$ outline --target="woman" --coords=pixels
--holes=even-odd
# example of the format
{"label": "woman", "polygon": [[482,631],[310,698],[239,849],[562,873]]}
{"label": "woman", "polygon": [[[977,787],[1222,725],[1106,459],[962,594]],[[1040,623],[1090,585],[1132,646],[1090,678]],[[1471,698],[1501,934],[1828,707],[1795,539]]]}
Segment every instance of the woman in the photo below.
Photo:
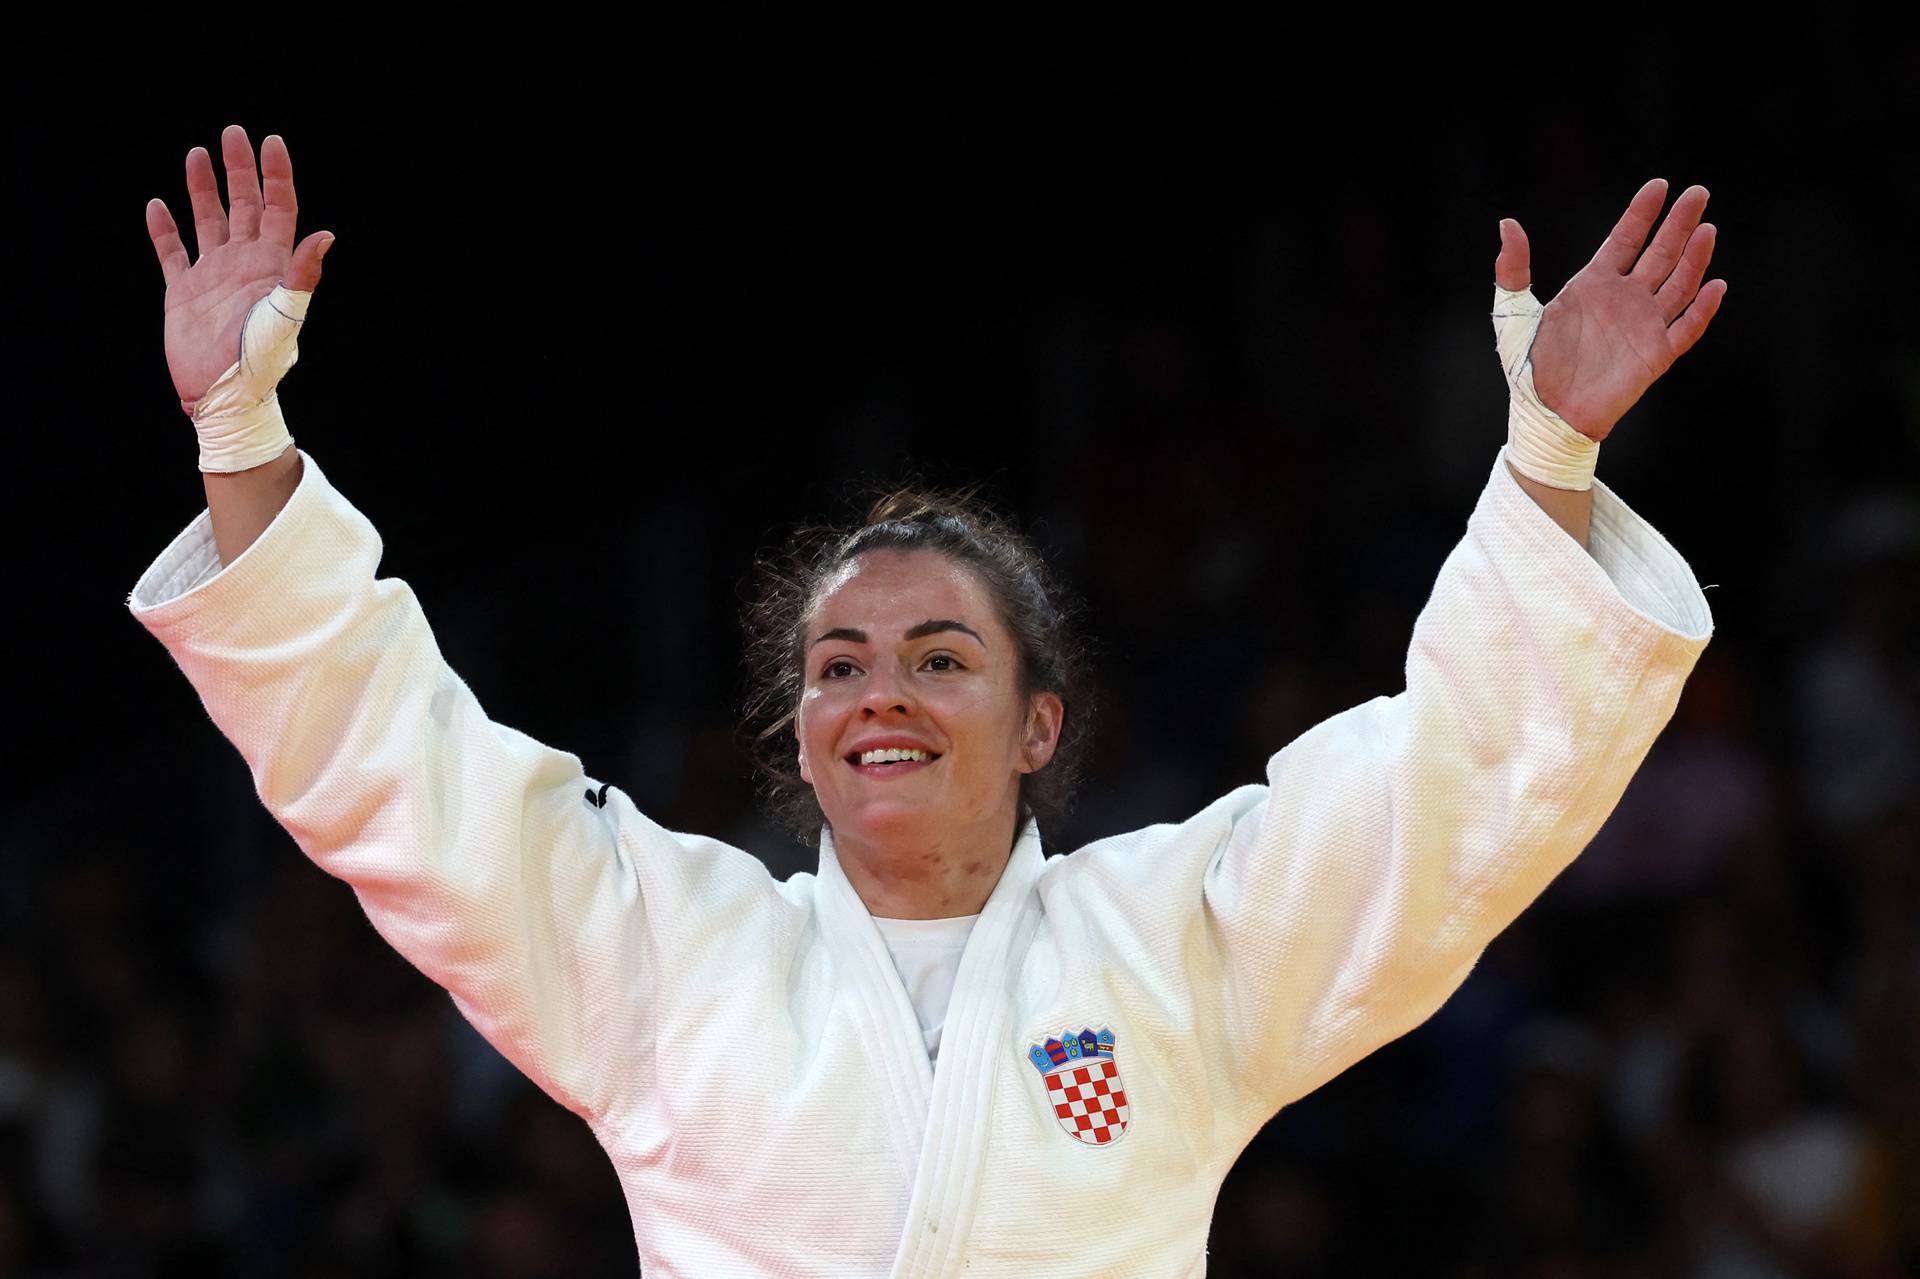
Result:
{"label": "woman", "polygon": [[1072,654],[1047,647],[1060,610],[1028,547],[963,505],[921,511],[900,503],[775,581],[761,617],[769,734],[819,808],[819,871],[776,882],[744,851],[659,827],[566,754],[492,721],[442,659],[410,588],[377,576],[378,535],[286,434],[275,397],[331,236],[294,241],[295,196],[285,143],[266,138],[264,202],[248,137],[235,125],[222,135],[231,212],[222,211],[209,157],[196,147],[186,167],[201,255],[192,265],[164,203],[149,204],[148,225],[167,283],[168,366],[200,437],[208,507],[142,575],[128,606],[174,657],[252,770],[262,801],[320,867],[351,884],[375,926],[541,1088],[586,1120],[617,1166],[647,1271],[683,1275],[1199,1275],[1215,1193],[1242,1147],[1275,1112],[1429,1016],[1464,980],[1482,950],[1589,841],[1666,721],[1712,629],[1707,604],[1683,559],[1591,474],[1599,440],[1712,320],[1725,284],[1700,285],[1713,242],[1701,187],[1684,192],[1649,245],[1666,187],[1645,185],[1597,255],[1543,313],[1528,291],[1528,243],[1517,222],[1503,221],[1494,322],[1512,394],[1508,442],[1412,633],[1405,691],[1335,715],[1272,756],[1264,784],[1243,785],[1192,816],[1047,858],[1033,812],[1070,727]]}

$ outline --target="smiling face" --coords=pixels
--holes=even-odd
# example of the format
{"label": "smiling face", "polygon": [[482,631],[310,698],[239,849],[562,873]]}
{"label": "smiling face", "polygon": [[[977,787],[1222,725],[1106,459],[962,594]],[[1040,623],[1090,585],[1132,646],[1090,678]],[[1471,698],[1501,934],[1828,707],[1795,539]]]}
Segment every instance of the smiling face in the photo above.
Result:
{"label": "smiling face", "polygon": [[[1002,860],[1012,845],[1020,776],[1046,764],[1057,742],[1062,709],[1058,695],[1043,692],[1024,705],[1018,693],[1018,654],[984,584],[968,569],[937,551],[888,549],[865,552],[828,579],[805,625],[804,684],[796,723],[802,777],[812,785],[838,846],[874,852],[892,847],[943,850],[996,848]],[[863,764],[852,758],[862,747],[884,740],[919,747],[934,757],[927,763]]]}

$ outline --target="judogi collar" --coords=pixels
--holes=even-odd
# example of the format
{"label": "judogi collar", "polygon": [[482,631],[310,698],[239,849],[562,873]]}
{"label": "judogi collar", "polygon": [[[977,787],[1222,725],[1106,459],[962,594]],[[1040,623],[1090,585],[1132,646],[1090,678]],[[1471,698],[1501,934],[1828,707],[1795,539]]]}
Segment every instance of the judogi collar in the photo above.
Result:
{"label": "judogi collar", "polygon": [[836,962],[845,966],[872,1034],[875,1064],[906,1123],[892,1126],[903,1144],[903,1163],[917,1170],[894,1275],[939,1273],[949,1261],[948,1245],[959,1246],[970,1235],[990,1129],[978,1119],[986,1113],[999,1070],[1020,1066],[1024,1049],[1012,1013],[1021,962],[1042,919],[1037,884],[1045,863],[1037,823],[1030,818],[1015,842],[1006,867],[971,931],[956,977],[937,1067],[929,1063],[916,1014],[877,926],[839,863],[830,829],[822,826],[818,877],[823,931]]}

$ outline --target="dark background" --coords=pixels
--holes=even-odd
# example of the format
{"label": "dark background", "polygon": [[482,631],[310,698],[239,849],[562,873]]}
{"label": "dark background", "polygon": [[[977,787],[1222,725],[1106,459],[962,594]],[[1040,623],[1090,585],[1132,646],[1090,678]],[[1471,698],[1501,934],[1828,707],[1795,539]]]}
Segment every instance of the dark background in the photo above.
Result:
{"label": "dark background", "polygon": [[1076,816],[1051,848],[1192,814],[1321,718],[1403,685],[1408,633],[1504,441],[1505,397],[1487,316],[1499,217],[1527,227],[1542,301],[1585,261],[1646,178],[1708,185],[1728,298],[1710,332],[1604,443],[1598,475],[1677,546],[1708,590],[1716,631],[1675,715],[1606,827],[1430,1022],[1279,1115],[1242,1158],[1218,1203],[1211,1274],[1896,1275],[1920,1266],[1920,341],[1912,96],[1872,34],[1833,20],[1774,57],[1707,57],[1685,32],[1588,62],[1534,54],[1505,70],[1476,53],[1419,82],[1293,47],[1285,72],[1206,98],[1144,69],[1083,90],[1036,66],[1019,102],[989,76],[860,84],[828,74],[733,78],[595,51],[590,32],[343,42],[327,73],[130,80],[102,72],[80,36],[35,48],[8,87],[15,485],[7,791],[0,815],[0,1274],[620,1274],[633,1269],[632,1233],[612,1170],[584,1127],[513,1074],[260,808],[243,763],[124,601],[139,573],[204,505],[192,428],[179,412],[161,347],[161,279],[141,210],[157,194],[191,237],[182,161],[231,122],[288,140],[301,199],[300,230],[337,234],[282,401],[294,437],[383,534],[383,572],[412,584],[450,661],[496,719],[573,752],[664,824],[748,847],[783,877],[814,862],[758,816],[732,730],[740,692],[737,602],[752,555],[797,521],[846,515],[853,485],[905,475],[988,486],[1088,601],[1106,711]]}

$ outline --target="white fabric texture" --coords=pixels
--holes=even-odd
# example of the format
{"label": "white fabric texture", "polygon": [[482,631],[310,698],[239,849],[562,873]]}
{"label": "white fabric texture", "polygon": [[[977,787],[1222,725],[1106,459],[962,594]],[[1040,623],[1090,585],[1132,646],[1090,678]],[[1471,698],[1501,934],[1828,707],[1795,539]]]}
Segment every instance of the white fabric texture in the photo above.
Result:
{"label": "white fabric texture", "polygon": [[[1187,1276],[1203,1274],[1210,1217],[1221,1182],[1248,1141],[1278,1110],[1424,1021],[1461,985],[1485,948],[1587,844],[1666,723],[1713,627],[1707,602],[1682,556],[1603,484],[1595,483],[1591,556],[1546,516],[1513,479],[1502,451],[1411,632],[1404,690],[1335,714],[1274,753],[1263,775],[1189,815],[1048,857],[1031,822],[970,933],[951,995],[936,1067],[889,951],[823,831],[817,871],[776,882],[758,859],[717,839],[663,829],[613,786],[598,807],[579,758],[493,720],[444,658],[409,584],[377,575],[382,539],[310,457],[290,501],[248,550],[222,570],[204,510],[141,575],[127,606],[167,650],[247,764],[263,803],[319,868],[349,883],[374,926],[522,1071],[588,1123],[618,1169],[646,1273],[657,1276]],[[1082,1030],[1107,1030],[1129,1117],[1118,1140],[1090,1146],[1057,1117],[1033,1050]]]}
{"label": "white fabric texture", "polygon": [[873,918],[916,1013],[924,1037],[930,1062],[937,1063],[938,1048],[949,1000],[966,942],[978,915],[931,920]]}
{"label": "white fabric texture", "polygon": [[239,357],[190,410],[200,442],[199,468],[202,472],[231,473],[262,465],[279,457],[292,442],[277,397],[277,384],[298,359],[297,342],[313,291],[293,291],[279,284],[251,307],[242,325]]}
{"label": "white fabric texture", "polygon": [[1551,487],[1584,491],[1593,485],[1600,443],[1577,430],[1541,401],[1534,385],[1530,354],[1545,308],[1529,290],[1511,291],[1496,286],[1492,313],[1498,353],[1510,387],[1508,458],[1524,476]]}

